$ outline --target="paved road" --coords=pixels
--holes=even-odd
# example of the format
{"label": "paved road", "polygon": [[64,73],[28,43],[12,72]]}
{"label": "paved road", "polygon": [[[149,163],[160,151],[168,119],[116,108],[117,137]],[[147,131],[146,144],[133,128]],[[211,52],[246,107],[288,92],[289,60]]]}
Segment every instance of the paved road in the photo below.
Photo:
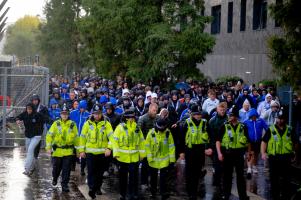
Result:
{"label": "paved road", "polygon": [[[49,199],[53,200],[62,199],[74,199],[78,200],[89,199],[87,194],[88,190],[85,177],[80,176],[78,170],[72,173],[70,184],[71,193],[66,194],[62,193],[60,187],[52,187],[51,182],[51,165],[49,156],[43,152],[41,153],[37,171],[30,178],[22,174],[24,162],[24,151],[20,148],[16,148],[12,149],[0,149],[0,200],[43,200]],[[269,194],[268,175],[264,172],[263,167],[259,168],[260,173],[247,182],[249,194],[253,200],[270,199]],[[104,195],[98,197],[98,199],[106,200],[113,199],[118,199],[118,178],[113,174],[111,177],[106,179],[103,187]],[[208,166],[208,172],[203,183],[200,188],[203,194],[206,190],[206,195],[199,199],[209,200],[218,199],[220,191],[214,187],[211,186],[212,180],[212,172]],[[186,197],[183,182],[180,176],[175,186],[175,192],[170,199],[175,200],[186,199]],[[235,187],[233,187],[233,195],[232,199],[234,200],[238,199]],[[147,191],[144,196],[147,198],[149,194]],[[236,181],[233,179],[234,185]]]}

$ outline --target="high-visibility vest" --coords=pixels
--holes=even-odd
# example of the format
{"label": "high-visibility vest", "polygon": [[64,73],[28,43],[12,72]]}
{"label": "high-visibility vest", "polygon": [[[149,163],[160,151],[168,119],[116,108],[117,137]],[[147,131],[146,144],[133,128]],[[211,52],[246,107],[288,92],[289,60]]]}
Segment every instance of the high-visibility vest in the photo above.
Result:
{"label": "high-visibility vest", "polygon": [[77,127],[75,123],[73,121],[69,120],[65,121],[65,122],[60,119],[56,121],[55,121],[50,128],[46,136],[46,150],[53,150],[52,155],[54,157],[60,157],[72,155],[74,154],[74,149],[75,141],[77,134]]}
{"label": "high-visibility vest", "polygon": [[281,138],[281,136],[280,135],[278,131],[275,126],[276,125],[272,125],[271,127],[270,125],[271,136],[268,142],[267,153],[270,155],[278,155],[289,154],[293,153],[293,144],[291,138],[291,127],[289,126],[287,126],[285,131]]}
{"label": "high-visibility vest", "polygon": [[83,152],[95,154],[95,155],[104,153],[106,148],[109,148],[110,141],[113,133],[113,130],[111,125],[107,120],[103,120],[97,123],[95,121],[89,120],[84,124],[84,125],[81,133],[79,137],[79,146],[77,146],[77,149],[79,153]]}
{"label": "high-visibility vest", "polygon": [[169,166],[169,164],[175,162],[175,148],[174,141],[169,129],[168,129],[163,132],[156,132],[154,128],[149,131],[145,142],[146,143],[145,145],[147,157],[148,162],[151,167],[159,169],[164,168]]}
{"label": "high-visibility vest", "polygon": [[233,128],[229,123],[226,123],[225,126],[225,132],[222,141],[221,146],[227,149],[235,149],[244,148],[247,146],[248,142],[244,132],[244,125],[240,123],[239,123],[237,128],[235,132]]}
{"label": "high-visibility vest", "polygon": [[137,128],[137,126],[136,122],[129,122],[129,121],[126,123],[122,123],[117,126],[114,132],[113,138],[112,141],[113,151],[113,155],[115,158],[116,156],[118,161],[126,163],[132,163],[137,162],[141,159],[145,157],[145,141],[142,133],[140,129]]}
{"label": "high-visibility vest", "polygon": [[198,126],[195,125],[195,124],[190,117],[186,121],[188,128],[185,139],[186,147],[187,145],[190,149],[192,146],[192,145],[199,144],[205,144],[209,143],[209,137],[206,129],[207,125],[207,121],[204,119],[203,118]]}

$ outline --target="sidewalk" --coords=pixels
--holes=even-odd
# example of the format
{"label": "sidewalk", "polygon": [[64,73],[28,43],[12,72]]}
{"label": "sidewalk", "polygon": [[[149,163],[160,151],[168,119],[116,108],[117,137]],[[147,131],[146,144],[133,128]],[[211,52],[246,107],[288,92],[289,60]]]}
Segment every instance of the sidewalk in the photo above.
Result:
{"label": "sidewalk", "polygon": [[[72,199],[79,200],[90,199],[88,195],[88,187],[86,183],[86,176],[80,176],[79,171],[78,172],[79,167],[77,164],[77,171],[71,173],[70,188],[70,193],[62,193],[60,186],[54,187],[51,184],[52,181],[50,157],[43,151],[41,150],[38,168],[30,178],[22,174],[24,162],[24,151],[20,148],[15,148],[13,149],[0,149],[0,200],[45,200]],[[255,193],[259,194],[263,196],[269,193],[266,186],[267,182],[265,174],[260,174],[247,182],[248,190],[254,193],[249,193],[251,200],[263,200],[263,198],[254,194]],[[118,188],[118,179],[115,174],[104,180],[103,188],[103,195],[97,197],[97,199],[106,200],[112,200],[119,199]],[[207,169],[208,172],[203,183],[201,184],[200,188],[206,195],[202,199],[207,200],[218,199],[219,192],[215,187],[211,186],[212,173],[210,169]],[[187,199],[183,182],[179,182],[175,187],[176,189],[175,193],[171,196],[170,200],[178,200]],[[232,198],[234,200],[238,200],[237,194],[235,185],[233,188],[232,193],[234,194]],[[147,200],[149,196],[149,192],[145,192],[143,195]]]}

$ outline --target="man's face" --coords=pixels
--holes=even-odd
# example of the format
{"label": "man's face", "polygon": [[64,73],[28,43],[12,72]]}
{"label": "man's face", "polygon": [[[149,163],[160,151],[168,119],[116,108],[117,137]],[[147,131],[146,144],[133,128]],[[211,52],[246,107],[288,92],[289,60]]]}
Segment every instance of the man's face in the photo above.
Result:
{"label": "man's face", "polygon": [[253,93],[253,96],[258,96],[258,92],[259,91],[255,90],[251,93]]}
{"label": "man's face", "polygon": [[73,100],[75,99],[75,93],[71,92],[69,95],[70,99]]}
{"label": "man's face", "polygon": [[26,109],[26,110],[29,115],[33,113],[33,109],[32,108],[28,106]]}
{"label": "man's face", "polygon": [[237,121],[237,117],[233,115],[230,115],[229,118],[229,122],[233,122]]}
{"label": "man's face", "polygon": [[138,102],[138,106],[141,107],[143,106],[143,100],[139,100]]}
{"label": "man's face", "polygon": [[177,96],[175,95],[173,95],[172,98],[173,101],[176,101],[177,100]]}
{"label": "man's face", "polygon": [[113,110],[112,112],[112,109],[108,109],[106,110],[107,114],[110,114],[108,115],[112,114]]}
{"label": "man's face", "polygon": [[102,115],[101,116],[101,112],[95,112],[97,113],[93,113],[93,116],[96,121],[99,121],[100,120]]}
{"label": "man's face", "polygon": [[189,103],[191,99],[190,98],[186,98],[185,101],[187,104]]}
{"label": "man's face", "polygon": [[276,118],[276,123],[281,126],[283,126],[285,123],[285,119],[281,118]]}
{"label": "man's face", "polygon": [[63,88],[62,91],[63,93],[67,93],[67,89],[65,88]]}
{"label": "man's face", "polygon": [[39,103],[40,102],[36,99],[35,98],[32,102],[36,107]]}
{"label": "man's face", "polygon": [[80,112],[82,113],[86,111],[85,110],[84,108],[80,108]]}
{"label": "man's face", "polygon": [[157,113],[158,109],[157,107],[153,106],[152,107],[151,106],[149,110],[149,114],[151,117],[155,117]]}
{"label": "man's face", "polygon": [[212,100],[215,100],[216,96],[215,94],[209,94],[209,98]]}
{"label": "man's face", "polygon": [[278,106],[271,106],[272,113],[273,112],[277,112],[279,110]]}
{"label": "man's face", "polygon": [[227,101],[230,102],[232,101],[232,98],[229,94],[227,97]]}
{"label": "man's face", "polygon": [[244,96],[247,96],[249,94],[247,93],[249,92],[245,91],[243,92]]}
{"label": "man's face", "polygon": [[73,104],[73,108],[76,109],[78,108],[79,104],[76,100]]}
{"label": "man's face", "polygon": [[248,111],[250,109],[250,105],[248,104],[243,104],[243,107],[245,111]]}
{"label": "man's face", "polygon": [[269,96],[266,98],[268,103],[270,103],[272,99],[272,98],[273,97]]}
{"label": "man's face", "polygon": [[153,97],[155,98],[151,98],[151,103],[157,103],[157,98]]}
{"label": "man's face", "polygon": [[66,113],[61,113],[61,118],[64,122],[65,121],[68,119],[68,114]]}
{"label": "man's face", "polygon": [[225,116],[226,113],[226,109],[223,107],[218,106],[217,108],[217,112],[219,116]]}
{"label": "man's face", "polygon": [[202,115],[198,114],[193,115],[191,116],[198,121],[200,121],[202,119]]}

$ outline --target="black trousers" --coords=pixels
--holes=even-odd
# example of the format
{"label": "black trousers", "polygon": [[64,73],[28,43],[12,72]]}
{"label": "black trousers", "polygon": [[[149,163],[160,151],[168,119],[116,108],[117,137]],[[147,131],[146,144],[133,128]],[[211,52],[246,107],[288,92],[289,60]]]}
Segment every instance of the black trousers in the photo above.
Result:
{"label": "black trousers", "polygon": [[127,163],[119,162],[119,181],[120,195],[125,198],[127,193],[127,188],[129,189],[128,194],[129,198],[132,199],[137,198],[138,196],[138,184],[139,162],[133,163]]}
{"label": "black trousers", "polygon": [[53,167],[52,174],[54,180],[57,181],[59,177],[61,172],[62,172],[62,179],[61,183],[62,187],[68,187],[68,185],[70,178],[71,167],[73,156],[66,156],[62,157],[52,157],[52,163]]}
{"label": "black trousers", "polygon": [[213,152],[212,159],[214,171],[213,178],[213,185],[218,186],[221,184],[222,178],[222,174],[223,170],[222,166],[222,162],[219,161],[217,152],[216,150]]}
{"label": "black trousers", "polygon": [[91,190],[95,192],[101,188],[103,181],[104,166],[105,162],[105,158],[104,154],[96,155],[89,153],[87,153],[86,156],[86,161],[87,165],[88,175],[87,177],[88,181],[89,190]]}
{"label": "black trousers", "polygon": [[86,167],[86,162],[87,164],[86,158],[80,158],[80,160],[81,172],[85,172],[84,171]]}
{"label": "black trousers", "polygon": [[244,200],[247,199],[246,188],[246,183],[244,175],[244,157],[245,151],[243,150],[229,150],[231,151],[223,152],[224,160],[223,162],[224,172],[223,186],[225,198],[228,199],[230,198],[232,185],[233,171],[235,167],[235,169],[237,181],[237,188],[240,200]]}
{"label": "black trousers", "polygon": [[141,170],[141,184],[144,185],[148,185],[149,181],[148,178],[149,180],[149,167],[148,163],[147,158],[145,158],[140,162],[142,163]]}
{"label": "black trousers", "polygon": [[277,156],[271,156],[269,157],[270,177],[271,188],[272,198],[274,200],[286,199],[290,199],[289,194],[290,196],[290,190],[289,192],[290,184],[289,180],[290,176],[290,172],[289,174],[290,168],[290,163],[291,157],[286,155],[281,155]]}
{"label": "black trousers", "polygon": [[[167,195],[167,184],[168,167],[160,169],[160,194],[162,196]],[[150,167],[149,166],[150,174],[151,180],[150,178],[151,189],[150,189],[152,194],[155,195],[156,195],[157,191],[157,189],[158,173],[159,169],[154,168]]]}
{"label": "black trousers", "polygon": [[205,155],[204,150],[205,152],[205,146],[203,145],[195,145],[191,148],[186,148],[185,152],[186,170],[186,182],[187,192],[189,196],[195,198],[197,197],[198,187],[201,175],[201,172],[203,168],[205,161]]}

